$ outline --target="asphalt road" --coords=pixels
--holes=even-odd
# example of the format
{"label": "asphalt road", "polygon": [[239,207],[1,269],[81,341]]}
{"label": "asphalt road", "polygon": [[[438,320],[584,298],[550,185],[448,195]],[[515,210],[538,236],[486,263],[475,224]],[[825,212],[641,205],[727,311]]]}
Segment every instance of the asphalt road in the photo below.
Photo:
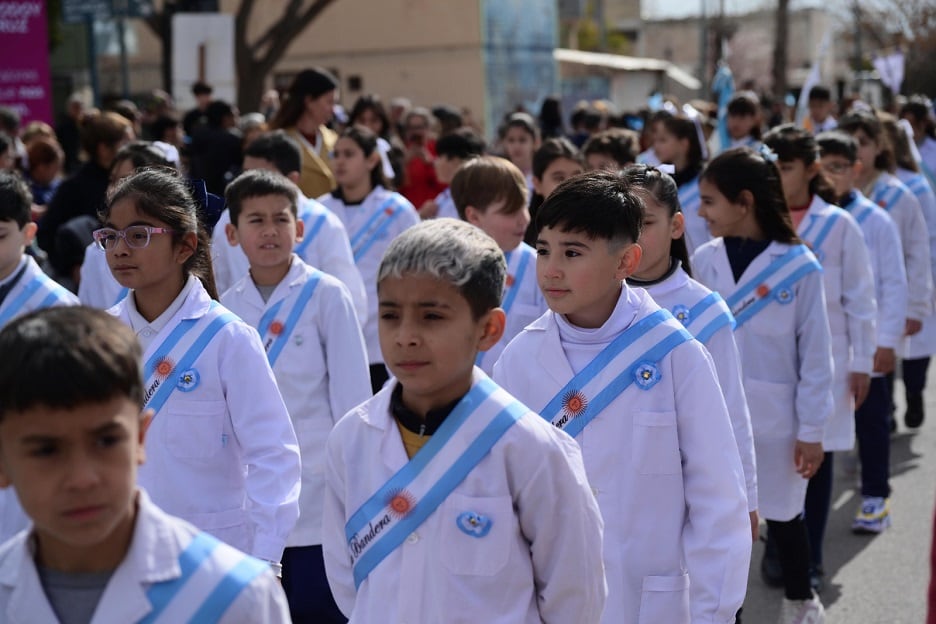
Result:
{"label": "asphalt road", "polygon": [[[903,425],[904,402],[902,385],[898,382],[896,390],[898,432],[891,439],[891,503],[893,526],[884,533],[876,536],[853,535],[850,526],[860,502],[856,460],[837,454],[832,508],[826,535],[824,558],[827,585],[821,595],[829,624],[921,624],[925,621],[934,502],[936,495],[936,370],[935,366],[930,369],[926,395],[926,421],[920,429],[910,432]],[[763,552],[763,542],[754,546],[746,601],[742,620],[744,624],[775,624],[780,608],[782,590],[767,587],[760,578],[759,567]]]}

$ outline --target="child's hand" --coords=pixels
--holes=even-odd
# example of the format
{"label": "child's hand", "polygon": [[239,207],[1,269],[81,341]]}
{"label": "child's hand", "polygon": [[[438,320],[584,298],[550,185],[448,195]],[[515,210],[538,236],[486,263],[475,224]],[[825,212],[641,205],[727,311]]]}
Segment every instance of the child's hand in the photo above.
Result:
{"label": "child's hand", "polygon": [[750,521],[751,525],[752,538],[752,542],[756,543],[759,537],[759,515],[756,509],[753,511],[749,512]]}
{"label": "child's hand", "polygon": [[849,375],[850,393],[854,398],[855,404],[855,409],[859,408],[866,398],[869,390],[870,380],[870,375],[865,373],[860,373],[854,372]]}
{"label": "child's hand", "polygon": [[895,350],[892,348],[879,347],[875,353],[873,361],[873,371],[877,373],[887,374],[894,371],[896,364]]}
{"label": "child's hand", "polygon": [[811,478],[818,470],[821,465],[824,458],[824,452],[821,442],[814,443],[810,443],[797,440],[795,444],[794,460],[796,471],[805,479]]}
{"label": "child's hand", "polygon": [[919,332],[922,328],[922,321],[915,319],[907,318],[905,322],[905,335],[910,336],[914,335]]}

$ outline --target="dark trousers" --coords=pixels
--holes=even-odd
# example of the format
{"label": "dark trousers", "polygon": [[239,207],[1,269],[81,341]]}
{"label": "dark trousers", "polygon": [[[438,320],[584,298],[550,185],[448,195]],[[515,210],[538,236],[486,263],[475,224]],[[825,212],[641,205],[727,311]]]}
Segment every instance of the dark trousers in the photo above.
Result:
{"label": "dark trousers", "polygon": [[785,594],[786,598],[792,600],[805,600],[813,597],[809,579],[810,547],[805,524],[801,515],[792,520],[785,522],[767,520],[769,537],[776,543],[778,556],[783,573]]}
{"label": "dark trousers", "polygon": [[908,359],[902,360],[902,365],[903,379],[905,386],[906,396],[921,395],[924,391],[930,358],[925,356],[924,358]]}
{"label": "dark trousers", "polygon": [[370,376],[373,394],[377,394],[382,388],[384,384],[388,381],[390,376],[385,364],[371,364],[369,367]]}
{"label": "dark trousers", "polygon": [[345,624],[347,620],[338,608],[332,596],[326,576],[321,545],[286,548],[282,557],[283,573],[282,584],[288,601],[292,621],[296,624]]}
{"label": "dark trousers", "polygon": [[890,432],[889,428],[892,402],[891,386],[886,378],[872,377],[866,401],[855,411],[857,441],[861,466],[862,496],[887,498],[890,494],[889,476]]}
{"label": "dark trousers", "polygon": [[809,540],[812,566],[816,568],[821,567],[823,560],[822,554],[824,538],[831,502],[833,482],[833,452],[826,452],[821,467],[809,481],[805,502],[805,522]]}

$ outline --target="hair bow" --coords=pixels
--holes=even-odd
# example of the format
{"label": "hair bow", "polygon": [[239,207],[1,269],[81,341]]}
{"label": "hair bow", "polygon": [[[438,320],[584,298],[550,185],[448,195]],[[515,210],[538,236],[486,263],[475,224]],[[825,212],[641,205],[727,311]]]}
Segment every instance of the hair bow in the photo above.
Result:
{"label": "hair bow", "polygon": [[774,163],[778,160],[778,155],[767,145],[762,143],[759,147],[758,151],[763,158],[769,162]]}
{"label": "hair bow", "polygon": [[674,164],[659,164],[654,167],[656,169],[661,173],[670,175],[674,175],[676,171]]}

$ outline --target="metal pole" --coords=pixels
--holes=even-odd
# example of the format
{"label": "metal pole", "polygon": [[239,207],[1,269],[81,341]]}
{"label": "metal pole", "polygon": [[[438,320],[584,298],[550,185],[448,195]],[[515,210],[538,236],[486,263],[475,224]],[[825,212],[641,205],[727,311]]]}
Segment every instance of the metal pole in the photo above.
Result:
{"label": "metal pole", "polygon": [[700,61],[699,78],[702,85],[700,96],[707,99],[709,93],[708,60],[708,22],[706,0],[701,0],[700,37]]}
{"label": "metal pole", "polygon": [[129,80],[129,73],[126,40],[126,30],[125,19],[121,14],[116,20],[119,42],[121,73],[122,95],[123,99],[129,99],[130,95]]}
{"label": "metal pole", "polygon": [[87,36],[88,62],[90,73],[90,80],[94,106],[97,107],[101,106],[99,81],[97,61],[97,53],[94,29],[94,16],[90,14],[85,16],[85,21]]}

